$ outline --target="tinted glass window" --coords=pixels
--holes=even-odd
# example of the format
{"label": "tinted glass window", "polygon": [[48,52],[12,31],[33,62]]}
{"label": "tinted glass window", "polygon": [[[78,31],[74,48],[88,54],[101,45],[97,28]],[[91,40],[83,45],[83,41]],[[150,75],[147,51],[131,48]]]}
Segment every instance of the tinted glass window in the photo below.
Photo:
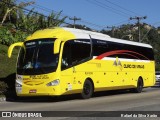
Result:
{"label": "tinted glass window", "polygon": [[90,57],[91,52],[91,48],[90,41],[86,40],[75,40],[72,42],[71,49],[71,53],[72,63],[74,63],[75,61],[75,63],[85,59],[89,57]]}
{"label": "tinted glass window", "polygon": [[92,40],[93,48],[93,55],[96,56],[100,55],[108,51],[109,51],[109,47],[107,42],[106,41],[98,40]]}
{"label": "tinted glass window", "polygon": [[108,53],[104,55],[107,55],[102,57],[115,57],[131,59],[149,60],[154,60],[154,56],[152,48],[149,48],[138,46],[126,44],[113,42],[109,41],[95,40],[94,38],[93,43],[93,55],[95,56],[99,56],[105,53]]}
{"label": "tinted glass window", "polygon": [[36,67],[49,67],[56,66],[58,62],[58,59],[54,53],[53,55],[53,41],[44,41],[40,43],[42,44],[40,45],[39,45],[37,57],[37,63],[39,63],[39,66]]}
{"label": "tinted glass window", "polygon": [[90,40],[70,40],[72,41],[67,41],[64,45],[64,47],[62,57],[62,68],[67,68],[67,67],[75,65],[81,63],[85,61],[89,58],[91,57],[91,47]]}
{"label": "tinted glass window", "polygon": [[19,55],[17,66],[17,72],[18,74],[29,75],[45,74],[47,73],[54,72],[56,69],[57,68],[59,55],[58,54],[54,54],[54,40],[56,39],[38,39],[40,40],[29,41],[24,43],[24,47],[21,48]]}

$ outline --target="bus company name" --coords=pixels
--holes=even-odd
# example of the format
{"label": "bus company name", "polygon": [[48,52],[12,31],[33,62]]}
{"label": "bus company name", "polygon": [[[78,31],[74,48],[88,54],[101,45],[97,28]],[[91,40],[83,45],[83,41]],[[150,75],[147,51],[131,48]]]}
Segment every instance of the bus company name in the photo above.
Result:
{"label": "bus company name", "polygon": [[135,68],[144,69],[146,67],[143,65],[138,65],[128,64],[124,64],[124,68]]}
{"label": "bus company name", "polygon": [[32,79],[49,79],[49,76],[47,75],[33,75],[29,77]]}

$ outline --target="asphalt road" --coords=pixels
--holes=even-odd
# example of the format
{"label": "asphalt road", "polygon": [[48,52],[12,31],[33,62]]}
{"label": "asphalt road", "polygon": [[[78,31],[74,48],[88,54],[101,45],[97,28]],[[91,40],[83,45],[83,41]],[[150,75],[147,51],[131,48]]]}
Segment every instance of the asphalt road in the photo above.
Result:
{"label": "asphalt road", "polygon": [[[65,96],[55,100],[55,98],[27,98],[29,99],[24,98],[20,100],[16,101],[14,100],[12,101],[0,102],[0,111],[10,111],[14,112],[19,111],[17,112],[30,111],[41,111],[43,116],[43,111],[52,111],[47,113],[51,115],[49,116],[55,116],[52,118],[44,118],[49,120],[56,119],[63,119],[72,120],[83,119],[81,118],[71,117],[72,115],[77,114],[86,118],[82,118],[84,119],[93,119],[91,120],[99,119],[105,119],[114,116],[116,117],[110,119],[116,119],[114,120],[120,119],[124,120],[129,118],[130,119],[145,119],[143,120],[150,119],[155,119],[159,120],[160,118],[156,117],[160,115],[160,88],[145,88],[142,93],[132,93],[125,91],[104,92],[98,93],[92,98],[91,99],[83,100],[76,96]],[[66,112],[68,114],[66,115],[65,115],[65,111],[71,111],[73,112]],[[105,112],[107,111],[116,111],[114,112]],[[59,115],[53,115],[54,113]],[[118,111],[122,111],[123,112],[118,112]],[[143,112],[143,111],[147,111],[148,112]],[[133,118],[133,117],[137,117],[138,118]],[[132,115],[135,114],[135,116]],[[57,112],[54,111],[59,111]]]}

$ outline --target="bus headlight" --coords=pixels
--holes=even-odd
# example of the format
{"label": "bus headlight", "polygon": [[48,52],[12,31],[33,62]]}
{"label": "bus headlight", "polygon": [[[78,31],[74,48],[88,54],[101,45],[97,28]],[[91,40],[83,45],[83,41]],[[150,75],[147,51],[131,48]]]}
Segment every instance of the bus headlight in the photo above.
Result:
{"label": "bus headlight", "polygon": [[22,87],[22,82],[20,80],[16,80],[15,86],[18,87]]}
{"label": "bus headlight", "polygon": [[47,86],[55,86],[59,85],[60,81],[61,80],[58,79],[54,80],[48,83]]}
{"label": "bus headlight", "polygon": [[18,87],[22,87],[22,85],[17,82],[16,81],[16,85],[14,86]]}

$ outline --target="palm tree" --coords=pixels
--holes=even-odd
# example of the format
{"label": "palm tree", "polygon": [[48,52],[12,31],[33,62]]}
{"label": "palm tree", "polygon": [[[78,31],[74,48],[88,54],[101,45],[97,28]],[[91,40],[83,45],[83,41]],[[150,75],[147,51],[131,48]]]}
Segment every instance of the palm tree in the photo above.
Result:
{"label": "palm tree", "polygon": [[[19,5],[14,4],[16,3],[16,0],[2,0],[0,8],[1,6],[2,8],[2,13],[3,19],[2,17],[1,25],[3,25],[3,24],[7,19],[8,16],[9,20],[10,21],[11,21],[11,17],[13,17],[14,21],[16,18],[17,14],[16,10],[19,9],[23,8],[24,7],[28,6],[32,4],[33,4],[35,3],[31,1],[31,2],[24,3],[24,2],[19,3]],[[15,21],[13,22],[15,23]]]}

